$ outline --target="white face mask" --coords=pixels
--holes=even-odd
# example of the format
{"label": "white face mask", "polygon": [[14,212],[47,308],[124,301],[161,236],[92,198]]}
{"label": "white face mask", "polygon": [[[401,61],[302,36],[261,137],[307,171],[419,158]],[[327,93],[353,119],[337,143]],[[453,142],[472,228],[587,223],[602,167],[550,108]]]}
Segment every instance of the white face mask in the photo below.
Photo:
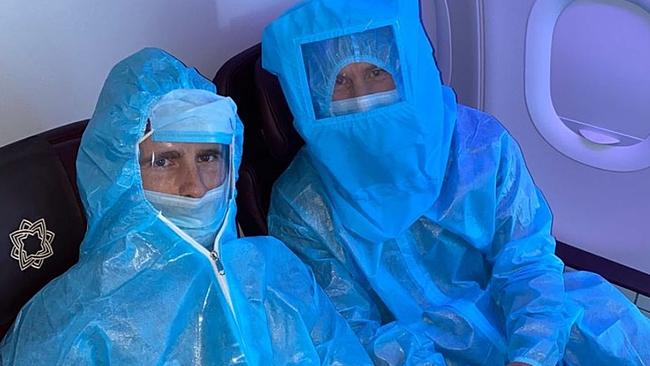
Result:
{"label": "white face mask", "polygon": [[219,227],[224,218],[227,204],[227,183],[208,191],[202,198],[192,198],[152,191],[144,190],[145,196],[149,202],[173,223],[206,248],[211,250]]}
{"label": "white face mask", "polygon": [[394,89],[389,91],[371,94],[363,96],[340,100],[331,102],[330,109],[332,115],[337,116],[367,111],[384,106],[396,103],[400,98],[398,91]]}

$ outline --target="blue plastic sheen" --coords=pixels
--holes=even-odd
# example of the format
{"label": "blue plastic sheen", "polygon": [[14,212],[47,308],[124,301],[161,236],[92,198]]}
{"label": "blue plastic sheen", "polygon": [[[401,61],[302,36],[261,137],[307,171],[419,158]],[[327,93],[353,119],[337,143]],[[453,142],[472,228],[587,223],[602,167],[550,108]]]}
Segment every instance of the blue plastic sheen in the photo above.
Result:
{"label": "blue plastic sheen", "polygon": [[[230,199],[226,231],[218,245],[218,251],[211,254],[161,217],[144,196],[137,153],[151,107],[164,95],[176,89],[202,89],[214,93],[214,85],[173,57],[158,49],[144,49],[116,65],[106,81],[94,114],[83,136],[77,162],[79,188],[88,219],[88,231],[81,246],[79,262],[36,294],[23,308],[13,326],[0,344],[0,365],[369,365],[370,361],[354,334],[316,283],[310,271],[280,242],[268,237],[236,239],[235,201]],[[232,174],[236,174],[242,154],[242,125],[238,118],[235,128],[235,162]],[[218,277],[217,270],[223,269],[226,277]]]}
{"label": "blue plastic sheen", "polygon": [[[571,365],[650,365],[650,321],[613,286],[594,273],[582,272],[563,273],[564,264],[554,255],[555,241],[551,234],[552,214],[529,174],[518,145],[496,119],[484,113],[456,104],[452,90],[442,85],[432,49],[420,22],[418,0],[351,1],[347,0],[315,0],[301,3],[273,22],[263,33],[263,67],[277,75],[295,119],[293,123],[306,144],[274,186],[268,220],[270,234],[281,239],[313,270],[315,277],[362,341],[377,365],[503,365],[517,360],[534,366]],[[322,119],[315,118],[314,105],[327,107],[322,98],[314,103],[313,97],[331,95],[333,90],[310,90],[327,84],[312,81],[333,79],[341,66],[320,67],[324,75],[313,76],[317,57],[305,62],[304,43],[363,32],[389,25],[393,28],[400,57],[398,64],[387,58],[379,63],[400,65],[403,82],[403,102],[366,112]],[[323,65],[338,65],[328,55],[343,59],[347,55],[323,51]],[[367,48],[368,55],[353,56],[366,61],[388,53]]]}

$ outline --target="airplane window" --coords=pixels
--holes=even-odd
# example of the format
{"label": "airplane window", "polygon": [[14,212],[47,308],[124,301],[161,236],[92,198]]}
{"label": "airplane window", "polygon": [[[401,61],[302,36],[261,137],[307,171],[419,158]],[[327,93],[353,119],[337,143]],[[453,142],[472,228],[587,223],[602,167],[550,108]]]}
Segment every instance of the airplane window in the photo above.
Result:
{"label": "airplane window", "polygon": [[650,168],[650,105],[647,101],[650,94],[650,74],[647,67],[650,62],[650,2],[638,0],[539,0],[534,3],[527,22],[525,62],[525,92],[526,104],[532,121],[546,142],[567,157],[593,167],[611,171],[628,172]]}
{"label": "airplane window", "polygon": [[581,0],[572,2],[562,13],[555,24],[551,56],[551,93],[554,107],[562,121],[572,130],[592,142],[609,145],[634,145],[650,135],[650,71],[650,13],[629,1],[615,0]]}

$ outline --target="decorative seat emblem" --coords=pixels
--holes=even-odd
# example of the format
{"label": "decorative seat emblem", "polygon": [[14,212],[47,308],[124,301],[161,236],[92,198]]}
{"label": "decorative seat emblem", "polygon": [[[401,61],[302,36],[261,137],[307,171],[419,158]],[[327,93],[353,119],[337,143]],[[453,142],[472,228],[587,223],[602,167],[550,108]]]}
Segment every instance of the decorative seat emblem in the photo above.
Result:
{"label": "decorative seat emblem", "polygon": [[[54,253],[52,247],[52,243],[56,234],[51,231],[47,230],[45,220],[42,218],[33,223],[25,219],[20,223],[20,228],[9,235],[13,245],[11,253],[11,257],[17,260],[22,271],[30,267],[40,269],[45,259],[51,257]],[[28,254],[24,247],[26,239],[35,235],[40,241],[40,248],[35,254]]]}

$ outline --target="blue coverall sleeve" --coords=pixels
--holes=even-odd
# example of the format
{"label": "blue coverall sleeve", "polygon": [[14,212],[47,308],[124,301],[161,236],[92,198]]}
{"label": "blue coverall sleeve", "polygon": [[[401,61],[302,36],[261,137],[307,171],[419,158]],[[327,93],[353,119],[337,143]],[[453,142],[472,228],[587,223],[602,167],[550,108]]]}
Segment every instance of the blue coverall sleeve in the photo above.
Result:
{"label": "blue coverall sleeve", "polygon": [[[317,281],[334,304],[337,310],[348,323],[365,346],[381,324],[381,316],[375,303],[366,289],[360,285],[343,263],[352,258],[346,258],[345,253],[334,253],[332,246],[327,246],[328,240],[336,240],[332,237],[328,239],[315,230],[304,220],[297,207],[293,207],[282,190],[274,189],[268,221],[269,225],[269,234],[276,237],[286,244],[313,272]],[[315,215],[312,219],[319,219]]]}
{"label": "blue coverall sleeve", "polygon": [[506,332],[508,348],[508,359],[533,365],[555,365],[562,357],[571,325],[563,311],[564,296],[563,263],[554,253],[555,242],[551,234],[552,217],[544,198],[532,181],[517,143],[506,133],[502,139],[500,160],[496,184],[496,226],[491,251],[487,258],[494,264],[490,284],[494,299],[501,309],[506,320]]}
{"label": "blue coverall sleeve", "polygon": [[[225,264],[238,288],[234,295],[243,294],[245,305],[240,307],[239,326],[245,329],[244,334],[255,334],[255,330],[266,327],[271,331],[246,340],[247,347],[257,349],[267,348],[266,355],[255,362],[247,361],[251,364],[272,364],[276,365],[305,364],[316,360],[315,356],[305,357],[312,344],[320,365],[371,365],[370,360],[361,344],[345,320],[339,315],[331,302],[316,281],[311,270],[303,263],[280,241],[267,237],[248,237],[239,240],[224,252],[232,262]],[[305,350],[300,354],[296,354],[295,348]],[[295,347],[303,343],[304,347]]]}
{"label": "blue coverall sleeve", "polygon": [[277,245],[274,249],[276,258],[281,255],[284,259],[295,263],[293,267],[303,269],[304,276],[312,283],[311,297],[307,304],[295,304],[296,307],[305,306],[301,311],[302,318],[309,330],[309,334],[319,356],[321,365],[338,365],[342,364],[369,365],[370,361],[361,344],[345,320],[337,312],[331,301],[318,284],[313,275],[313,271],[309,270],[292,252],[283,245]]}
{"label": "blue coverall sleeve", "polygon": [[272,197],[268,220],[269,224],[269,233],[284,242],[313,272],[317,281],[332,302],[339,313],[348,323],[370,355],[374,363],[388,366],[426,364],[434,366],[445,366],[444,358],[435,351],[432,341],[426,336],[423,324],[402,324],[394,321],[381,326],[382,320],[374,295],[363,286],[354,274],[343,264],[353,259],[347,257],[342,251],[336,250],[339,246],[334,235],[328,236],[333,230],[316,230],[313,226],[323,223],[310,223],[306,221],[323,219],[323,215],[310,215],[305,218],[300,213],[301,209],[296,200],[289,200],[276,184]]}

